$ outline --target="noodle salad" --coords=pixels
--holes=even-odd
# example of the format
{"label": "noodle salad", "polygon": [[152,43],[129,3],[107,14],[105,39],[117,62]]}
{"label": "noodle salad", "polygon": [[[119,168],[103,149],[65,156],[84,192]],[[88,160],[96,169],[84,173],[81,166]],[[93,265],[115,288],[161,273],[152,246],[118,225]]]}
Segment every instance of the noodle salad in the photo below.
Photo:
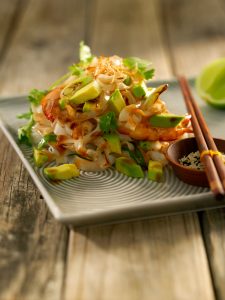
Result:
{"label": "noodle salad", "polygon": [[[32,146],[34,162],[37,167],[43,167],[44,173],[50,180],[63,180],[79,176],[80,170],[94,172],[113,167],[118,171],[128,176],[142,178],[146,175],[150,180],[161,181],[163,174],[163,168],[166,163],[165,152],[171,141],[182,138],[185,133],[193,132],[190,126],[190,119],[188,115],[182,116],[173,114],[168,111],[165,103],[159,98],[161,93],[167,90],[168,85],[164,84],[155,88],[146,86],[146,82],[154,76],[154,69],[150,68],[151,63],[136,57],[122,58],[116,55],[108,57],[102,56],[93,56],[88,46],[80,42],[80,62],[69,67],[69,71],[52,85],[48,90],[42,91],[35,89],[31,90],[28,99],[30,103],[30,111],[17,117],[28,119],[28,123],[22,127],[18,129],[18,138],[20,142]],[[54,162],[55,166],[49,166],[49,162]]]}

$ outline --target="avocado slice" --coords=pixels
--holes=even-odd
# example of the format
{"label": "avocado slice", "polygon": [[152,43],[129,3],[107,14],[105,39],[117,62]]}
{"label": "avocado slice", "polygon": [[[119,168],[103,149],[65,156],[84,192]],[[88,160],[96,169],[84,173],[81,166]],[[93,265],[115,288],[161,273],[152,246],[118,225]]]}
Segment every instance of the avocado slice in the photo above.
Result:
{"label": "avocado slice", "polygon": [[41,167],[48,161],[48,157],[45,153],[44,151],[36,149],[37,148],[33,148],[33,156],[35,165],[40,168]]}
{"label": "avocado slice", "polygon": [[132,91],[134,95],[135,96],[139,98],[140,98],[146,95],[147,91],[147,88],[144,82],[140,83],[142,84],[137,84],[133,86]]}
{"label": "avocado slice", "polygon": [[121,154],[121,146],[119,136],[117,134],[111,133],[113,134],[106,134],[103,136],[107,141],[111,152],[114,153]]}
{"label": "avocado slice", "polygon": [[168,128],[172,128],[177,126],[184,118],[184,116],[176,115],[167,113],[165,114],[157,114],[150,117],[149,122],[152,127]]}
{"label": "avocado slice", "polygon": [[63,109],[61,110],[65,109],[65,108],[69,101],[67,98],[64,97],[60,99],[59,102],[60,109]]}
{"label": "avocado slice", "polygon": [[109,108],[113,111],[118,115],[122,109],[126,106],[125,100],[123,98],[122,94],[121,94],[119,89],[116,89],[112,94],[110,97],[109,101],[108,102]]}
{"label": "avocado slice", "polygon": [[130,177],[140,178],[144,178],[144,173],[142,169],[138,164],[134,163],[131,159],[124,157],[118,157],[115,162],[115,166],[117,171],[122,173]]}
{"label": "avocado slice", "polygon": [[48,167],[44,169],[44,173],[49,179],[54,180],[64,180],[79,176],[79,170],[76,166],[75,164],[64,164],[59,166],[53,167]]}
{"label": "avocado slice", "polygon": [[70,102],[74,104],[80,104],[85,102],[89,100],[92,100],[96,98],[100,95],[101,91],[101,89],[97,81],[92,81],[94,82],[91,82],[77,91],[75,93],[70,99]]}
{"label": "avocado slice", "polygon": [[163,84],[165,85],[160,85],[159,87],[155,88],[148,88],[148,90],[146,94],[145,100],[143,104],[143,107],[144,109],[152,106],[159,97],[160,94],[166,90],[167,90],[168,86],[168,84]]}
{"label": "avocado slice", "polygon": [[83,106],[83,112],[88,112],[92,111],[96,109],[96,103],[91,101],[86,101]]}
{"label": "avocado slice", "polygon": [[157,181],[158,182],[162,180],[163,174],[163,167],[161,163],[157,161],[155,161],[149,160],[148,167],[148,179],[153,181]]}
{"label": "avocado slice", "polygon": [[65,86],[65,87],[62,91],[63,98],[68,99],[69,99],[74,95],[76,91],[82,88],[88,84],[93,81],[93,78],[89,76],[84,76],[86,77],[80,77],[75,79],[71,82]]}

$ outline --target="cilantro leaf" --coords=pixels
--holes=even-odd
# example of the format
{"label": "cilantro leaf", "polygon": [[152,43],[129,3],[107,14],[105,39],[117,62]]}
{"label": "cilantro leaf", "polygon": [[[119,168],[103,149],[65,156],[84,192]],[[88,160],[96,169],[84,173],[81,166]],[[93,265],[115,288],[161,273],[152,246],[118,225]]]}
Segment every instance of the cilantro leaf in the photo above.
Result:
{"label": "cilantro leaf", "polygon": [[32,114],[31,110],[30,112],[25,113],[17,115],[17,118],[20,119],[28,119],[29,120],[31,118]]}
{"label": "cilantro leaf", "polygon": [[86,45],[85,45],[83,41],[81,41],[80,44],[80,53],[79,51],[80,61],[83,62],[92,62],[90,61],[94,58],[93,57],[91,53],[90,47]]}
{"label": "cilantro leaf", "polygon": [[135,69],[141,72],[145,71],[147,69],[148,65],[152,64],[151,63],[145,60],[135,57],[127,57],[129,58],[124,58],[123,61],[124,65],[130,69]]}
{"label": "cilantro leaf", "polygon": [[127,151],[132,159],[139,165],[143,167],[146,167],[146,164],[143,156],[140,150],[136,147],[135,146],[134,150],[130,150],[127,145],[124,145],[122,148],[123,151]]}
{"label": "cilantro leaf", "polygon": [[118,126],[117,124],[116,117],[114,112],[108,112],[108,113],[100,117],[100,129],[101,129],[103,133],[107,134],[116,130]]}
{"label": "cilantro leaf", "polygon": [[39,149],[37,150],[40,150],[44,148],[49,142],[56,142],[57,138],[57,136],[55,134],[51,133],[46,135],[41,139],[41,141],[39,143],[37,148]]}
{"label": "cilantro leaf", "polygon": [[135,70],[142,75],[144,79],[148,80],[152,78],[154,74],[154,69],[148,69],[148,66],[152,64],[148,61],[135,57],[129,57],[123,59],[123,64],[131,70]]}
{"label": "cilantro leaf", "polygon": [[151,79],[154,75],[155,70],[154,69],[150,69],[146,71],[143,73],[145,79],[147,80]]}
{"label": "cilantro leaf", "polygon": [[23,126],[18,129],[18,138],[19,142],[30,146],[31,144],[32,146],[31,136],[31,132],[33,124],[34,126],[34,121],[32,117],[31,117],[29,122],[27,122],[29,123]]}
{"label": "cilantro leaf", "polygon": [[29,94],[28,97],[28,99],[33,105],[38,106],[40,103],[42,99],[42,98],[49,92],[45,90],[44,92],[44,90],[42,91],[43,90],[32,89]]}
{"label": "cilantro leaf", "polygon": [[131,78],[128,76],[123,82],[125,85],[129,86],[132,82]]}
{"label": "cilantro leaf", "polygon": [[79,76],[84,72],[83,69],[76,64],[74,64],[70,66],[69,65],[69,69],[71,73],[71,75],[74,75]]}

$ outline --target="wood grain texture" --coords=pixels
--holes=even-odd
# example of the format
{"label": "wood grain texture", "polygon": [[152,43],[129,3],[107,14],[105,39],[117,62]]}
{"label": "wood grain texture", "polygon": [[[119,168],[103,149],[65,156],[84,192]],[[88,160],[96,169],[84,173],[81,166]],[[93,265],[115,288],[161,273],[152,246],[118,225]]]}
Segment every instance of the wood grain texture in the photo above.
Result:
{"label": "wood grain texture", "polygon": [[[59,1],[40,1],[30,0],[29,5],[17,31],[11,46],[1,67],[0,75],[1,79],[0,91],[1,95],[7,95],[27,93],[31,89],[35,87],[45,89],[60,76],[67,72],[68,66],[78,59],[79,42],[83,39],[85,30],[85,2],[68,0],[64,2]],[[13,73],[13,83],[8,79],[12,77]]]}
{"label": "wood grain texture", "polygon": [[82,229],[72,232],[70,239],[70,251],[68,259],[68,269],[66,283],[66,300],[79,299],[114,300],[119,299],[123,300],[156,299],[181,300],[196,299],[214,299],[205,255],[204,246],[199,231],[198,220],[194,214],[187,214],[182,216],[166,217],[153,220],[116,225]]}
{"label": "wood grain texture", "polygon": [[[35,300],[39,299],[56,300],[61,300],[61,296],[65,270],[65,258],[67,251],[68,233],[66,228],[56,222],[50,214],[43,200],[17,156],[1,132],[0,135],[0,151],[1,155],[0,166],[0,275],[0,300]],[[43,1],[28,1],[7,51],[4,60],[0,66],[0,89],[1,95],[23,93],[34,87],[46,88],[50,82],[66,71],[68,65],[74,60],[74,52],[84,32],[84,6],[82,2],[69,0],[65,3],[59,0]]]}
{"label": "wood grain texture", "polygon": [[171,64],[174,73],[184,73],[188,76],[194,76],[198,74],[204,65],[214,59],[225,56],[225,42],[224,38],[225,32],[225,18],[224,1],[210,1],[212,0],[196,1],[162,0],[157,3],[160,5],[161,19],[164,25],[163,28],[164,38],[168,44],[168,50],[171,60]]}
{"label": "wood grain texture", "polygon": [[214,210],[202,213],[200,215],[201,224],[202,224],[204,238],[211,269],[213,276],[215,292],[218,300],[223,300],[225,297],[225,254],[225,209],[217,209],[219,210]]}
{"label": "wood grain texture", "polygon": [[[30,177],[21,165],[21,163],[13,151],[0,134],[1,141],[3,141],[1,149],[4,154],[1,171],[0,190],[1,190],[0,213],[1,218],[0,225],[0,273],[2,274],[0,278],[0,299],[6,300],[17,299],[38,299],[38,295],[46,299],[60,299],[64,272],[64,265],[67,241],[67,230],[56,222],[49,213],[47,208],[33,184]],[[9,169],[5,169],[8,165]]]}
{"label": "wood grain texture", "polygon": [[7,45],[6,45],[10,38],[13,28],[12,28],[16,17],[19,13],[20,8],[19,5],[19,1],[17,0],[8,1],[6,0],[2,0],[0,6],[1,4],[0,15],[0,59],[2,59],[3,52],[5,52]]}

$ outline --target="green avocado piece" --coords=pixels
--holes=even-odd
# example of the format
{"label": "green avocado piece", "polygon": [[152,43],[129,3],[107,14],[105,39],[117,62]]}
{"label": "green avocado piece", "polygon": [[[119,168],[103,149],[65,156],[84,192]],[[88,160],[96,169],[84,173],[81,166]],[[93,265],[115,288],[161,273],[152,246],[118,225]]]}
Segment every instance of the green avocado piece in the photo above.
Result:
{"label": "green avocado piece", "polygon": [[142,82],[142,83],[138,85],[138,84],[133,86],[132,91],[134,95],[135,96],[139,98],[140,98],[146,95],[147,92],[147,88],[144,82]]}
{"label": "green avocado piece", "polygon": [[59,166],[53,167],[48,167],[44,169],[44,173],[49,179],[54,180],[64,180],[71,179],[71,178],[79,176],[79,171],[75,164],[64,164]]}
{"label": "green avocado piece", "polygon": [[96,103],[91,101],[86,101],[83,106],[83,112],[88,112],[92,111],[96,109]]}
{"label": "green avocado piece", "polygon": [[48,156],[41,150],[39,150],[35,148],[33,148],[33,156],[35,165],[40,168],[41,167],[48,161]]}
{"label": "green avocado piece", "polygon": [[140,178],[144,178],[144,173],[142,169],[138,164],[134,163],[131,159],[124,157],[120,157],[116,159],[115,164],[116,170],[130,177]]}
{"label": "green avocado piece", "polygon": [[92,81],[94,82],[91,82],[77,91],[75,93],[70,99],[70,102],[74,104],[80,104],[85,102],[89,100],[92,100],[96,98],[100,95],[101,91],[101,89],[97,81]]}
{"label": "green avocado piece", "polygon": [[161,163],[157,161],[154,161],[150,160],[148,164],[148,179],[153,181],[157,181],[158,182],[162,180],[163,174],[163,167]]}
{"label": "green avocado piece", "polygon": [[149,122],[152,127],[168,128],[172,128],[177,126],[184,118],[184,116],[182,116],[166,113],[168,114],[157,114],[150,117]]}
{"label": "green avocado piece", "polygon": [[65,109],[66,105],[67,105],[69,100],[68,99],[64,97],[65,98],[61,98],[59,101],[59,105],[62,110]]}
{"label": "green avocado piece", "polygon": [[88,84],[93,81],[93,78],[89,76],[85,76],[87,77],[80,77],[75,79],[71,82],[65,86],[61,93],[62,94],[64,99],[69,99],[74,95],[76,91],[82,88]]}
{"label": "green avocado piece", "polygon": [[121,146],[119,136],[117,134],[111,133],[113,134],[106,134],[103,136],[106,140],[109,146],[111,152],[114,153],[121,154]]}
{"label": "green avocado piece", "polygon": [[159,97],[159,95],[163,92],[168,88],[168,84],[163,84],[165,85],[160,85],[159,87],[155,88],[148,88],[143,106],[144,109],[152,106]]}
{"label": "green avocado piece", "polygon": [[124,100],[122,95],[119,90],[120,89],[116,89],[112,94],[110,97],[109,101],[108,102],[109,108],[113,111],[118,115],[122,109],[126,106],[125,100]]}

